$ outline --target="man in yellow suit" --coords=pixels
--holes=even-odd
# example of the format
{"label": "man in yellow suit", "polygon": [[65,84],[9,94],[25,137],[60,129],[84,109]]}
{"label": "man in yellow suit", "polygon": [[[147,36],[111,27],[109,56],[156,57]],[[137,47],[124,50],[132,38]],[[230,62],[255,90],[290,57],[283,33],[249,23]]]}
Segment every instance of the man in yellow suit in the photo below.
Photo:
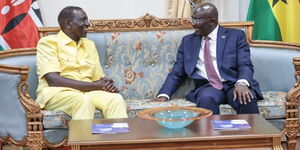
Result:
{"label": "man in yellow suit", "polygon": [[126,106],[122,96],[118,94],[118,90],[111,79],[105,78],[100,63],[98,54],[94,42],[85,38],[89,27],[90,23],[86,14],[80,7],[68,6],[61,11],[58,17],[58,21],[61,29],[58,34],[41,38],[38,43],[37,48],[37,72],[39,80],[39,83],[37,91],[37,101],[42,108],[48,110],[60,110],[70,115],[74,120],[79,119],[93,119],[94,117],[95,110],[98,109],[102,111],[105,118],[127,118]]}

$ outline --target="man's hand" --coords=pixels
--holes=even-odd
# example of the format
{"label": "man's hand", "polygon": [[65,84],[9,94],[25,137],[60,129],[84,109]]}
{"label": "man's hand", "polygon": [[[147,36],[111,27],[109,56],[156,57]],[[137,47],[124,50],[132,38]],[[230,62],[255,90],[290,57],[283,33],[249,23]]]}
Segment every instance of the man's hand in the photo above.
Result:
{"label": "man's hand", "polygon": [[238,98],[241,104],[245,104],[246,106],[247,102],[251,102],[251,98],[252,99],[254,98],[251,92],[247,86],[239,85],[237,85],[234,90],[234,96],[233,100],[235,101]]}
{"label": "man's hand", "polygon": [[100,90],[106,91],[108,92],[117,93],[119,92],[117,88],[118,87],[115,87],[113,83],[114,83],[112,79],[106,78],[102,78],[99,80],[94,82],[97,86],[99,89]]}
{"label": "man's hand", "polygon": [[151,102],[164,102],[168,100],[166,97],[162,96],[160,97],[158,97],[151,100]]}

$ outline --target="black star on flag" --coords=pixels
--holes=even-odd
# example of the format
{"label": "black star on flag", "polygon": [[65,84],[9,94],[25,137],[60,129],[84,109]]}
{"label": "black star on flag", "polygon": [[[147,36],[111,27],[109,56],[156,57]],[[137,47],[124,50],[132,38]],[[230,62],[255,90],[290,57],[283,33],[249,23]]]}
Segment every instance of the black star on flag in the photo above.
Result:
{"label": "black star on flag", "polygon": [[[272,7],[274,7],[276,5],[279,0],[273,0],[273,4]],[[287,4],[287,0],[280,0],[283,2]]]}

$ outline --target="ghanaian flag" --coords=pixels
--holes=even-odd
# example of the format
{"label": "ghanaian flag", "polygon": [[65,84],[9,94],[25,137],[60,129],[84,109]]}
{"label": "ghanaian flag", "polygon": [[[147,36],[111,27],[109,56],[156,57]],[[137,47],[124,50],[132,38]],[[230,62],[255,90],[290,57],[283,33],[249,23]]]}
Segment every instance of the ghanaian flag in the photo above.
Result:
{"label": "ghanaian flag", "polygon": [[251,0],[249,6],[248,12],[247,21],[254,21],[253,40],[270,40],[281,41],[300,44],[300,0]]}

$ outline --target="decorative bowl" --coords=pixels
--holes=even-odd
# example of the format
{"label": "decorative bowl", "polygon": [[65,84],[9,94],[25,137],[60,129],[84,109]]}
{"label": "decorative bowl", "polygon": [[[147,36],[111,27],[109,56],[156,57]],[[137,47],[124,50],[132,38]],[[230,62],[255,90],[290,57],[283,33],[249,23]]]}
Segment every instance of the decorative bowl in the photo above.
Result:
{"label": "decorative bowl", "polygon": [[176,106],[174,107],[162,107],[146,109],[141,111],[137,113],[138,116],[145,119],[153,120],[157,121],[160,125],[170,129],[177,129],[185,127],[190,124],[195,120],[207,117],[212,115],[212,111],[207,109],[194,107],[184,107]]}

